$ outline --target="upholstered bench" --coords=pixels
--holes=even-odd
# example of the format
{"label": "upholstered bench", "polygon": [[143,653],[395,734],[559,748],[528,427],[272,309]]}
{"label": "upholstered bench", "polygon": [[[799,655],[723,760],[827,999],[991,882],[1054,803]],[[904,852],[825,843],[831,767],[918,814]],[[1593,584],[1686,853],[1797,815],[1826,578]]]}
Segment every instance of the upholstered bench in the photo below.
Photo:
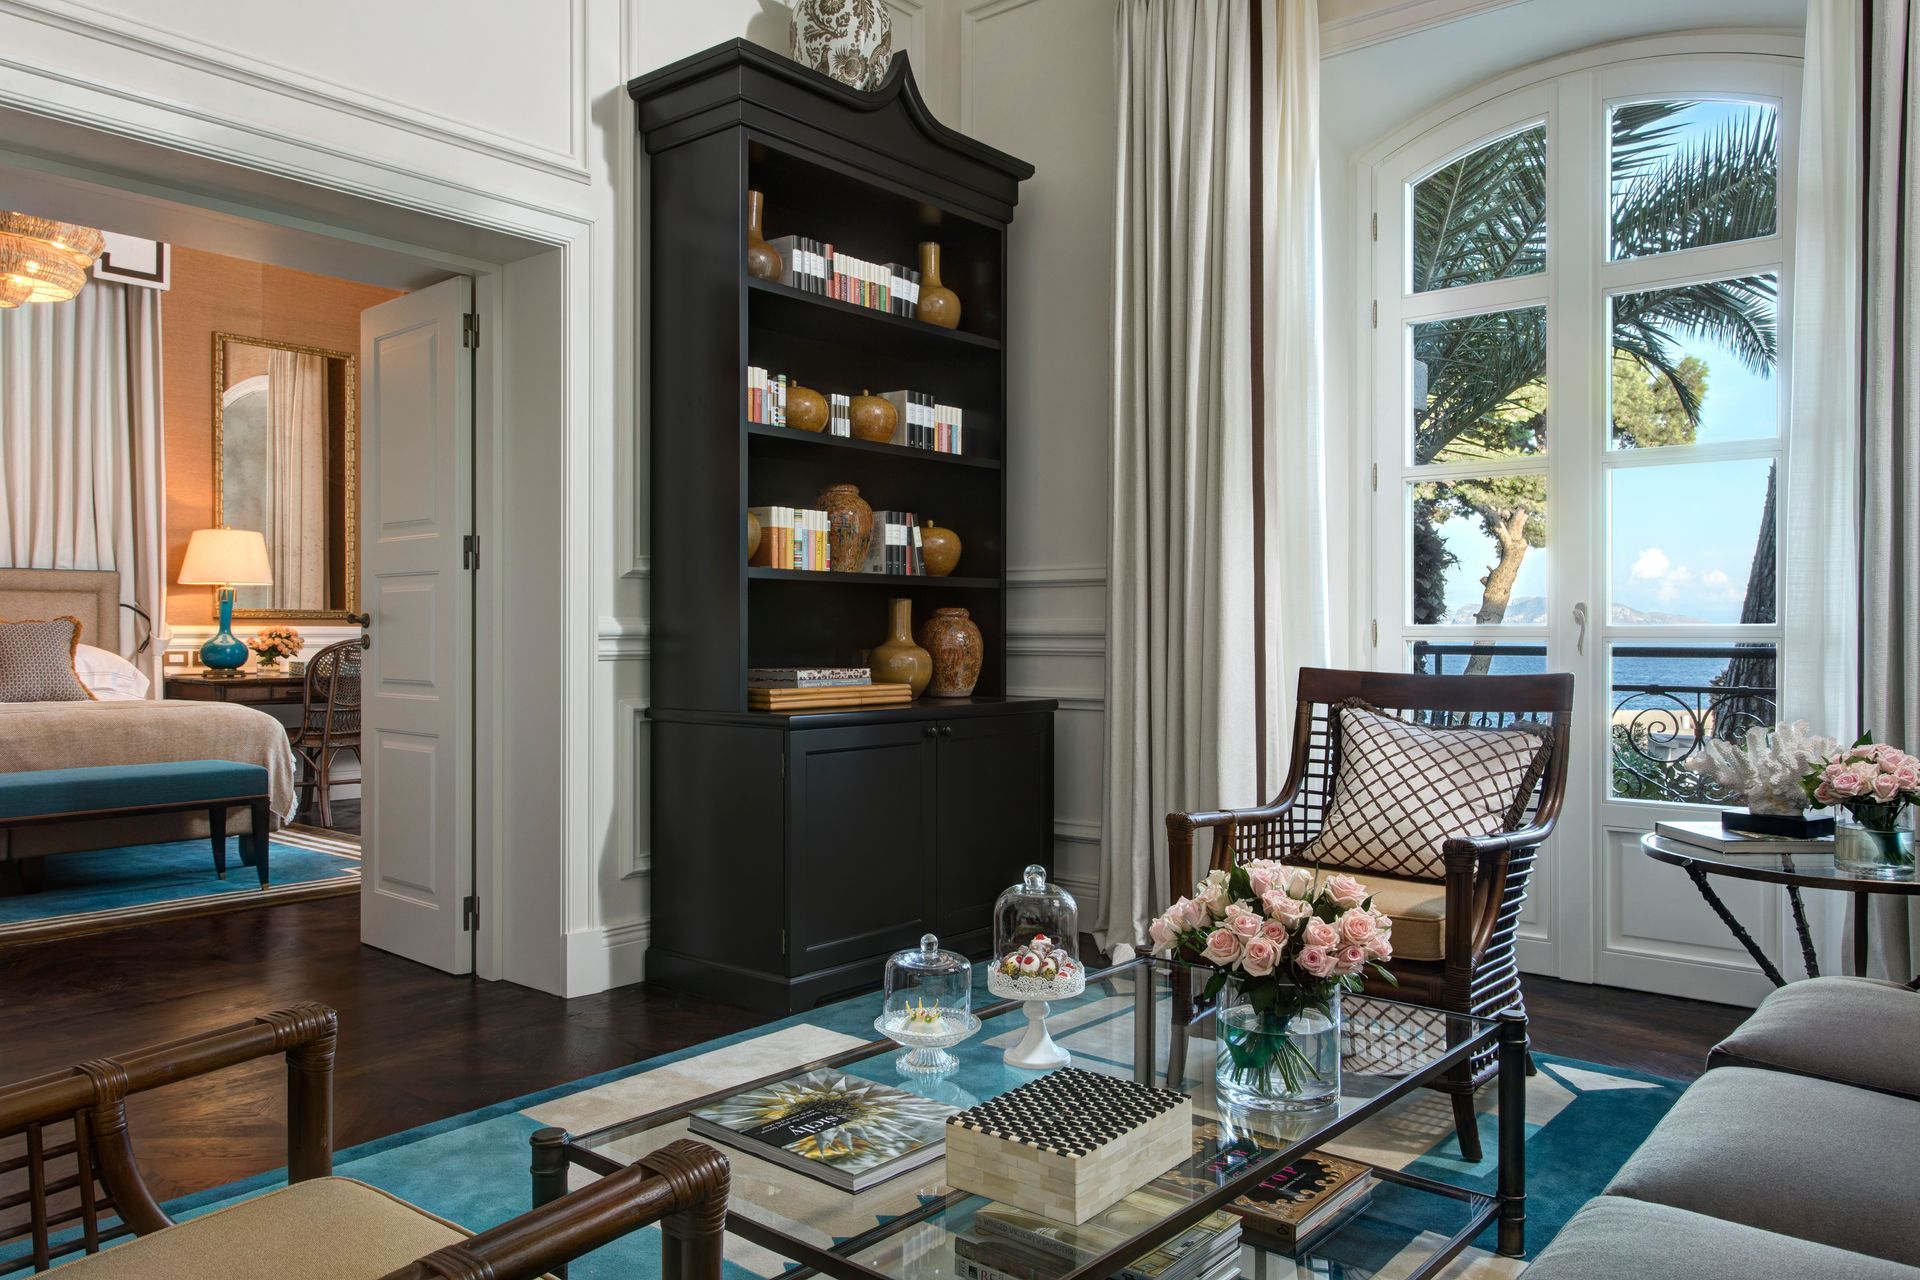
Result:
{"label": "upholstered bench", "polygon": [[217,760],[192,760],[0,773],[0,829],[105,818],[203,810],[208,812],[214,868],[220,879],[225,877],[228,809],[245,805],[251,812],[251,834],[242,838],[241,861],[256,868],[261,887],[269,883],[270,795],[268,773],[264,766]]}
{"label": "upholstered bench", "polygon": [[1834,976],[1795,981],[1768,994],[1754,1014],[1709,1053],[1708,1067],[1752,1067],[1815,1077],[1920,1101],[1920,994],[1901,984],[1859,977]]}

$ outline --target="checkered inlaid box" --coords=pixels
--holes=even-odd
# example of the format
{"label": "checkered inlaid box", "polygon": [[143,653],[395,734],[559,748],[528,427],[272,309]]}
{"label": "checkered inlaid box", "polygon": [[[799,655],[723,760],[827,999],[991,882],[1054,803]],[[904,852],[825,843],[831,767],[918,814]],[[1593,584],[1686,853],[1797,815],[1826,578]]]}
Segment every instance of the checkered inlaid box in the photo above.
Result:
{"label": "checkered inlaid box", "polygon": [[1080,1224],[1191,1156],[1192,1102],[1185,1094],[1067,1067],[947,1119],[946,1177],[951,1186],[1063,1222]]}

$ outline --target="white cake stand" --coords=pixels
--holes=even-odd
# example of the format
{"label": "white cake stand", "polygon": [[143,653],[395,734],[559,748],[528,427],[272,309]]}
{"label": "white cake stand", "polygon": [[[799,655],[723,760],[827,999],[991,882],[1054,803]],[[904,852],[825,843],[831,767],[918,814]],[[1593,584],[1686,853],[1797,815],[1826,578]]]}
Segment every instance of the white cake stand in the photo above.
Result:
{"label": "white cake stand", "polygon": [[988,973],[988,990],[997,997],[1024,1001],[1027,1026],[1021,1041],[1004,1051],[1003,1060],[1009,1066],[1031,1070],[1044,1070],[1068,1066],[1071,1056],[1051,1038],[1047,1025],[1049,1001],[1077,996],[1085,990],[1085,975],[1077,969],[1070,978],[1007,977],[995,970]]}
{"label": "white cake stand", "polygon": [[938,1030],[927,1032],[915,1030],[904,1013],[881,1014],[874,1022],[875,1030],[909,1050],[896,1058],[896,1066],[902,1072],[918,1074],[940,1074],[957,1069],[960,1061],[946,1050],[962,1042],[977,1032],[980,1022],[977,1016],[967,1011],[940,1009],[943,1026]]}

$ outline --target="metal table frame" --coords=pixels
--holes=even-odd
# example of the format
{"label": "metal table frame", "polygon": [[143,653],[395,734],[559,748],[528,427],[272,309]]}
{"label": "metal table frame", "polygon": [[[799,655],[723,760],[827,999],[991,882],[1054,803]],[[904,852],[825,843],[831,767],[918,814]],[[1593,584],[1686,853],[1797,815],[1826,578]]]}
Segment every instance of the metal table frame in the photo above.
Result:
{"label": "metal table frame", "polygon": [[[1252,1188],[1279,1165],[1350,1130],[1492,1046],[1498,1055],[1497,1191],[1493,1196],[1401,1171],[1374,1167],[1377,1178],[1466,1202],[1485,1201],[1426,1261],[1408,1273],[1407,1280],[1433,1280],[1488,1224],[1497,1224],[1497,1249],[1502,1256],[1522,1257],[1525,1245],[1525,1091],[1529,1041],[1525,1016],[1510,1010],[1491,1018],[1448,1015],[1478,1026],[1418,1070],[1403,1077],[1325,1127],[1276,1150],[1276,1154],[1106,1254],[1063,1271],[1055,1280],[1103,1280]],[[532,1201],[535,1208],[566,1194],[570,1165],[605,1176],[623,1169],[625,1164],[585,1144],[611,1130],[633,1131],[683,1118],[694,1110],[740,1092],[810,1071],[838,1067],[898,1049],[892,1041],[883,1039],[575,1137],[558,1128],[543,1128],[530,1136]],[[970,1198],[972,1193],[950,1189],[946,1194],[828,1250],[780,1232],[730,1208],[726,1230],[801,1265],[780,1280],[796,1280],[821,1273],[839,1280],[899,1280],[850,1256]],[[1136,985],[1135,1075],[1152,1076],[1155,1057],[1154,976],[1147,970]],[[1167,962],[1143,957],[1088,978],[1093,983]],[[983,1021],[1020,1009],[1020,1003],[1006,1000],[979,1011]]]}

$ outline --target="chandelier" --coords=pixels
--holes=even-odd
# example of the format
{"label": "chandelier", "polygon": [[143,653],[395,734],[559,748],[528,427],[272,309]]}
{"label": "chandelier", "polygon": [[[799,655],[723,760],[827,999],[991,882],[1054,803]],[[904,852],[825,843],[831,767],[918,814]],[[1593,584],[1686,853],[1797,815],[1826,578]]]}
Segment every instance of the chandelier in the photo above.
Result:
{"label": "chandelier", "polygon": [[66,301],[76,296],[85,286],[89,270],[104,246],[104,237],[99,230],[31,215],[0,210],[0,309],[14,308],[24,303]]}

